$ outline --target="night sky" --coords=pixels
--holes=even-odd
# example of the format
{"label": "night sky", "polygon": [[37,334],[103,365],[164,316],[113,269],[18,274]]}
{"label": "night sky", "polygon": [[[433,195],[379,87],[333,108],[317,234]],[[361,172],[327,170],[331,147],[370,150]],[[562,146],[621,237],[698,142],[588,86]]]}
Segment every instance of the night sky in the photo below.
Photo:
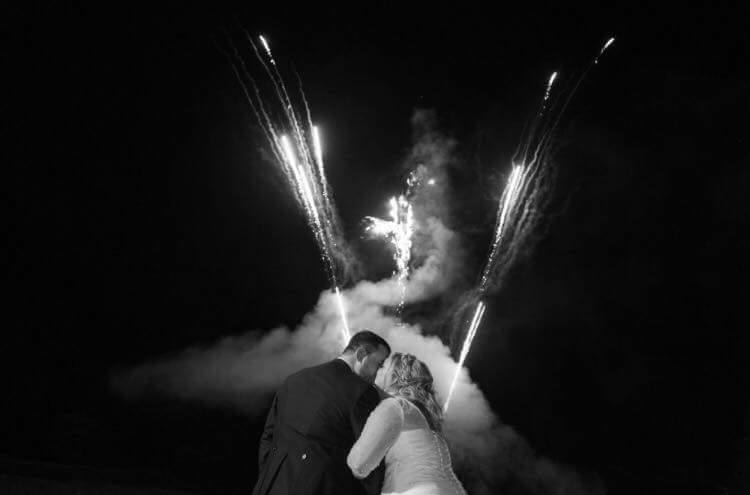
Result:
{"label": "night sky", "polygon": [[8,355],[3,391],[0,466],[4,473],[40,476],[90,476],[214,493],[247,493],[254,480],[259,421],[232,410],[164,400],[125,402],[112,394],[107,383],[116,370],[245,331],[298,323],[328,285],[312,237],[280,175],[262,156],[263,138],[228,64],[215,44],[243,28],[269,37],[277,60],[299,72],[316,121],[325,129],[327,170],[347,236],[364,257],[375,250],[361,239],[362,216],[383,214],[385,198],[400,191],[406,171],[402,164],[411,142],[410,117],[416,108],[435,110],[441,131],[457,140],[461,166],[454,169],[452,227],[463,237],[468,278],[480,270],[493,229],[493,181],[505,168],[553,70],[569,85],[610,35],[616,42],[583,83],[560,123],[553,157],[558,175],[552,205],[538,240],[514,268],[502,290],[494,296],[467,364],[497,414],[544,456],[600,476],[610,493],[740,493],[747,488],[750,453],[747,286],[750,80],[747,10],[686,9],[657,11],[635,4],[622,11],[464,8],[338,7],[257,9],[250,2],[232,8],[24,8],[5,15],[4,74],[11,88],[3,92],[3,155],[10,210],[3,346]]}

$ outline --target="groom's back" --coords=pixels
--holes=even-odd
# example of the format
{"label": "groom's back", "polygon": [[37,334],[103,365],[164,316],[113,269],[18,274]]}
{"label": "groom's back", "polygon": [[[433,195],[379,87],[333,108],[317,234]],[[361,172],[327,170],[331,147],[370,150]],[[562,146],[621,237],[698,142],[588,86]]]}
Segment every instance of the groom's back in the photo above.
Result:
{"label": "groom's back", "polygon": [[368,392],[372,392],[372,409],[377,405],[378,397],[373,387],[354,374],[342,360],[336,360],[325,364],[303,370],[289,377],[283,386],[283,396],[280,403],[280,423],[310,439],[314,439],[328,446],[350,449],[357,437],[364,423],[360,424],[355,436],[356,425],[352,421],[355,415],[358,400]]}
{"label": "groom's back", "polygon": [[305,369],[288,377],[277,393],[269,418],[271,425],[270,452],[262,467],[256,493],[260,494],[291,493],[307,494],[364,493],[379,493],[378,477],[382,476],[382,472],[363,482],[355,479],[346,465],[346,457],[354,442],[359,435],[369,414],[380,400],[375,388],[354,374],[346,363],[340,360],[334,360],[325,364]]}

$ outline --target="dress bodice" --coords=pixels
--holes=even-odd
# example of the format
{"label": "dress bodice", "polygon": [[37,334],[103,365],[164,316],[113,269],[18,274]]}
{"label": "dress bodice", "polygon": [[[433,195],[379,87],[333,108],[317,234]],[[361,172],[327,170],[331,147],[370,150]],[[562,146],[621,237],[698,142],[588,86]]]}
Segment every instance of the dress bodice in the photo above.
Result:
{"label": "dress bodice", "polygon": [[465,491],[453,472],[450,454],[447,443],[441,433],[431,430],[422,412],[408,400],[401,398],[387,398],[371,414],[360,438],[353,447],[348,459],[349,464],[355,474],[366,475],[369,469],[373,469],[385,456],[385,478],[382,492],[385,494],[434,495],[465,495]]}

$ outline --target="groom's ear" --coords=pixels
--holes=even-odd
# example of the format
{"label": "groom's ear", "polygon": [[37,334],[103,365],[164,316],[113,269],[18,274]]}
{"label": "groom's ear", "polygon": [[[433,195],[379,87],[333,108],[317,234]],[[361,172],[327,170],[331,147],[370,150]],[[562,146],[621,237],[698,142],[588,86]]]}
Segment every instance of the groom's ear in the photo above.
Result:
{"label": "groom's ear", "polygon": [[356,351],[355,355],[357,361],[362,361],[368,355],[368,351],[367,350],[364,346],[360,346]]}

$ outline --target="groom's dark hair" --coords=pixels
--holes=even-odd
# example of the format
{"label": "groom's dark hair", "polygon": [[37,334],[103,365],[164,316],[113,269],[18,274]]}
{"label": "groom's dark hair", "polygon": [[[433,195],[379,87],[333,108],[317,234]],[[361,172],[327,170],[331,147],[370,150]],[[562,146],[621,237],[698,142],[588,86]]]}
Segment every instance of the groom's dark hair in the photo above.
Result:
{"label": "groom's dark hair", "polygon": [[371,353],[378,349],[378,347],[383,347],[387,350],[387,354],[390,355],[391,349],[388,343],[381,337],[369,330],[362,330],[352,336],[348,344],[342,353],[344,354],[356,351],[357,348],[363,346],[367,349],[368,353]]}

